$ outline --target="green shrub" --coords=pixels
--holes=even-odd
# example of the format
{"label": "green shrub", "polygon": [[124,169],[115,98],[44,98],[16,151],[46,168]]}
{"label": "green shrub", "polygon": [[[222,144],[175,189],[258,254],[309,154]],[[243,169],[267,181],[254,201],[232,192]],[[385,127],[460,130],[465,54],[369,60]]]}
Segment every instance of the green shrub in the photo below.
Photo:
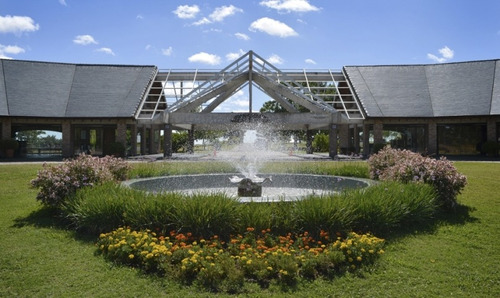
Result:
{"label": "green shrub", "polygon": [[176,203],[173,213],[175,224],[179,231],[189,231],[196,236],[208,238],[214,235],[228,236],[235,228],[238,217],[237,210],[239,204],[237,200],[223,193],[198,193],[191,196],[185,196]]}
{"label": "green shrub", "polygon": [[329,150],[329,137],[327,134],[323,133],[319,133],[315,135],[312,144],[315,152],[328,152]]}

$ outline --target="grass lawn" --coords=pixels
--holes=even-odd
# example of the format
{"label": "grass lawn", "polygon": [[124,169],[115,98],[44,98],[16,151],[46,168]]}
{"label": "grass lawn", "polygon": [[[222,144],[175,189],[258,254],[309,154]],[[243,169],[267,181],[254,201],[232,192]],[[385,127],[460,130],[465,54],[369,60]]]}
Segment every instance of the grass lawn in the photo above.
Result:
{"label": "grass lawn", "polygon": [[[465,206],[455,215],[441,221],[435,227],[389,238],[384,254],[373,268],[356,275],[348,274],[333,280],[319,280],[299,284],[293,295],[301,297],[347,296],[394,297],[497,297],[500,292],[500,219],[500,194],[499,189],[500,163],[484,163],[456,162],[457,169],[468,177],[469,184],[458,200]],[[45,214],[35,200],[36,190],[29,188],[29,181],[35,177],[37,170],[41,168],[40,164],[20,165],[0,165],[0,297],[27,296],[87,296],[97,297],[168,296],[205,296],[210,295],[193,287],[185,287],[173,281],[143,274],[138,270],[114,265],[95,255],[95,239],[88,239],[60,227],[50,214]],[[261,289],[257,287],[249,289],[249,296],[285,295],[279,288]]]}

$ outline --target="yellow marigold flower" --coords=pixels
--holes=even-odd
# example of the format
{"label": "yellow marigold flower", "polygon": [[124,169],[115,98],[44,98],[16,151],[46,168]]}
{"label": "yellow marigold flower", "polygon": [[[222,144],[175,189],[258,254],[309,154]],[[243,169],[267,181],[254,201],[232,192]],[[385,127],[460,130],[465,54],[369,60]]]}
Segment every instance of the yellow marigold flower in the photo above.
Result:
{"label": "yellow marigold flower", "polygon": [[210,266],[215,266],[215,263],[210,263]]}
{"label": "yellow marigold flower", "polygon": [[186,266],[182,265],[181,268],[181,270],[185,270],[188,268]]}
{"label": "yellow marigold flower", "polygon": [[267,270],[272,271],[273,269],[270,265],[269,267],[268,265]]}
{"label": "yellow marigold flower", "polygon": [[360,256],[358,256],[357,259],[357,261],[361,262],[362,261],[362,257]]}
{"label": "yellow marigold flower", "polygon": [[349,262],[353,262],[353,258],[349,257],[348,260]]}
{"label": "yellow marigold flower", "polygon": [[148,253],[146,256],[147,259],[153,258],[155,256],[151,253]]}
{"label": "yellow marigold flower", "polygon": [[251,259],[247,261],[246,264],[249,265],[253,262],[252,261]]}
{"label": "yellow marigold flower", "polygon": [[382,249],[380,249],[378,253],[381,254],[383,254],[385,251]]}
{"label": "yellow marigold flower", "polygon": [[373,248],[372,250],[371,248],[368,252],[371,254],[375,253],[374,252]]}
{"label": "yellow marigold flower", "polygon": [[134,259],[135,255],[133,254],[129,254],[128,258],[129,256],[129,259]]}
{"label": "yellow marigold flower", "polygon": [[106,236],[106,234],[102,233],[99,235],[99,238],[105,238]]}

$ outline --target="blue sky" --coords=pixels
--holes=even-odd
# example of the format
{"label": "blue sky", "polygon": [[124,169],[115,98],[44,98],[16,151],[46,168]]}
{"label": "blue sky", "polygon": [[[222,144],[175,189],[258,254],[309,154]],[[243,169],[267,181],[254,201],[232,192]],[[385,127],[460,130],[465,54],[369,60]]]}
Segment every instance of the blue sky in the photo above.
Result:
{"label": "blue sky", "polygon": [[155,65],[162,69],[221,69],[242,53],[252,50],[281,69],[339,69],[345,65],[404,64],[424,64],[500,58],[500,0],[463,1],[459,0],[353,0],[347,1],[325,0],[267,0],[245,1],[228,0],[222,1],[116,0],[0,0],[0,57],[14,59],[77,63]]}

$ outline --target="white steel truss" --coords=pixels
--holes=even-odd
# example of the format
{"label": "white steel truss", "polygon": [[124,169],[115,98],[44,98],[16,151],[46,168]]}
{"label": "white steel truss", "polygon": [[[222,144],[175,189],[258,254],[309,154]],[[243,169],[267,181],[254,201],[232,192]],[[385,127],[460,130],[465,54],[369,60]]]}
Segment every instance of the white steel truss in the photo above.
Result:
{"label": "white steel truss", "polygon": [[251,87],[255,86],[283,106],[289,113],[300,113],[296,106],[301,106],[313,113],[323,114],[340,112],[348,120],[361,120],[365,118],[358,100],[354,96],[350,85],[343,72],[330,70],[280,70],[256,54],[250,51],[220,71],[198,70],[173,70],[159,71],[150,85],[145,97],[141,102],[135,116],[139,120],[152,120],[159,117],[163,113],[184,113],[188,112],[197,113],[210,113],[219,105],[244,87],[249,86],[249,114],[252,110],[252,100]]}

